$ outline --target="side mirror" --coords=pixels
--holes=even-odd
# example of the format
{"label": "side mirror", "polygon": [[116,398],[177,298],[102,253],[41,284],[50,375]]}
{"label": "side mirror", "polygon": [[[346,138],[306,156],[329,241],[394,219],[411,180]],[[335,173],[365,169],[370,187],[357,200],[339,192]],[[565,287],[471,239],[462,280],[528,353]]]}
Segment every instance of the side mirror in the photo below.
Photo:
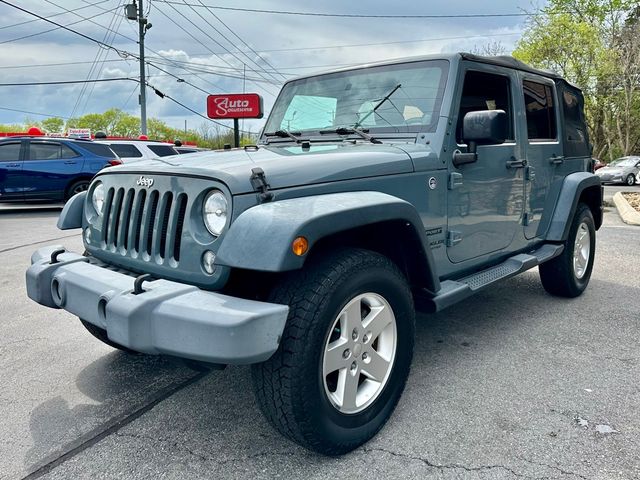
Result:
{"label": "side mirror", "polygon": [[463,123],[463,138],[469,145],[472,143],[483,145],[504,143],[508,135],[507,114],[502,110],[488,110],[486,111],[476,111],[467,113],[464,118]]}
{"label": "side mirror", "polygon": [[486,110],[484,111],[478,111],[468,112],[463,119],[463,139],[468,146],[468,153],[458,153],[454,155],[453,162],[455,166],[470,163],[477,161],[476,145],[482,145],[499,144],[504,143],[508,135],[508,124],[506,112],[502,110]]}

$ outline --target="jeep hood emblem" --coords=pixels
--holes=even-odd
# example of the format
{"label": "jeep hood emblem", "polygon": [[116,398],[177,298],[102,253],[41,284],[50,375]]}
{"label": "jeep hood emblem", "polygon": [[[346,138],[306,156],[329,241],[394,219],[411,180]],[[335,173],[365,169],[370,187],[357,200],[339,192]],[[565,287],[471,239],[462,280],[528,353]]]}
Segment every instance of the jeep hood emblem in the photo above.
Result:
{"label": "jeep hood emblem", "polygon": [[151,178],[147,178],[143,176],[141,176],[137,179],[136,184],[139,186],[147,187],[151,187],[155,181]]}

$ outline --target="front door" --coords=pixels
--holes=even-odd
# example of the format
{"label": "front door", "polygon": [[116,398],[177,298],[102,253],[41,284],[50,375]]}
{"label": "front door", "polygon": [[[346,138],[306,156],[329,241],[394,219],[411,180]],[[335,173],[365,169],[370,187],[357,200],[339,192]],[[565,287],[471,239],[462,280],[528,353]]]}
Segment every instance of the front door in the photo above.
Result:
{"label": "front door", "polygon": [[23,188],[22,172],[23,160],[21,149],[22,142],[19,140],[3,142],[0,146],[0,201],[5,200],[23,200]]}
{"label": "front door", "polygon": [[458,99],[457,107],[452,119],[456,126],[455,141],[450,150],[468,151],[462,136],[462,122],[465,114],[472,111],[491,110],[504,110],[507,114],[509,125],[509,137],[503,144],[477,146],[477,162],[456,167],[451,164],[449,173],[447,250],[450,261],[458,263],[507,248],[520,231],[520,221],[523,210],[523,173],[522,152],[518,139],[520,134],[515,127],[514,109],[517,75],[512,71],[495,67],[474,65],[472,69],[462,72],[465,76],[462,90],[457,93]]}

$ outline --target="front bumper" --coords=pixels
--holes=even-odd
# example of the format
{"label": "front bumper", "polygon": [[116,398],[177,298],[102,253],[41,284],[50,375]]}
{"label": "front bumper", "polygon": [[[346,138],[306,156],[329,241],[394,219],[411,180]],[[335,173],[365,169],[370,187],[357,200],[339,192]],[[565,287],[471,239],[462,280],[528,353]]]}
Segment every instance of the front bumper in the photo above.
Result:
{"label": "front bumper", "polygon": [[142,293],[133,294],[134,277],[90,262],[88,258],[71,252],[65,252],[58,256],[57,263],[51,263],[51,254],[61,246],[49,246],[38,250],[32,255],[31,264],[26,273],[27,294],[31,299],[44,306],[63,309],[105,330],[110,340],[129,349],[150,354],[166,354],[201,361],[223,364],[247,364],[260,362],[269,358],[278,347],[289,310],[289,306],[242,299],[200,289],[193,286],[166,280],[145,281]]}

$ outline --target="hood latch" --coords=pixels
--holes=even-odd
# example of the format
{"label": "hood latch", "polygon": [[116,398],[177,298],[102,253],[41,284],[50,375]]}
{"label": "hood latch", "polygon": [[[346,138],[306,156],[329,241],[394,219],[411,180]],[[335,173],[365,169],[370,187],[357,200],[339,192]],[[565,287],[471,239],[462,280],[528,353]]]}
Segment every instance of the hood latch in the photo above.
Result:
{"label": "hood latch", "polygon": [[252,174],[250,178],[251,183],[255,191],[258,192],[258,198],[260,203],[268,202],[272,200],[274,196],[273,192],[269,192],[270,185],[266,181],[265,173],[261,167],[257,167],[252,169]]}

